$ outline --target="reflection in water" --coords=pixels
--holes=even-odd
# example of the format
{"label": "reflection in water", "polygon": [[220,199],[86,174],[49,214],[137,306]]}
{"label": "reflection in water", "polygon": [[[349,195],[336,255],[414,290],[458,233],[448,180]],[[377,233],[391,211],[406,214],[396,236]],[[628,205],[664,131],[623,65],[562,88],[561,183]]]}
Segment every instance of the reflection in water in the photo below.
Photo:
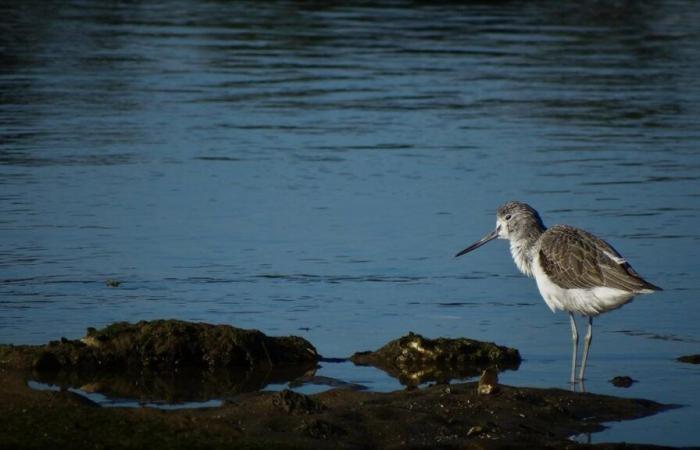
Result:
{"label": "reflection in water", "polygon": [[84,393],[100,393],[108,399],[121,399],[122,402],[129,401],[141,404],[187,404],[191,405],[216,400],[230,398],[242,393],[258,391],[270,384],[288,383],[294,380],[313,377],[316,369],[314,365],[309,366],[275,367],[265,370],[223,370],[180,369],[174,372],[166,373],[146,370],[137,372],[77,372],[71,371],[49,372],[34,372],[31,377],[33,381],[56,386],[63,390],[71,389]]}
{"label": "reflection in water", "polygon": [[390,376],[397,379],[402,385],[408,388],[415,388],[427,383],[448,384],[451,382],[463,380],[478,376],[488,369],[498,372],[506,370],[517,370],[520,364],[521,363],[508,363],[501,365],[490,365],[486,364],[465,366],[463,365],[439,364],[435,364],[419,367],[399,367],[392,365],[380,365],[376,366],[385,372]]}

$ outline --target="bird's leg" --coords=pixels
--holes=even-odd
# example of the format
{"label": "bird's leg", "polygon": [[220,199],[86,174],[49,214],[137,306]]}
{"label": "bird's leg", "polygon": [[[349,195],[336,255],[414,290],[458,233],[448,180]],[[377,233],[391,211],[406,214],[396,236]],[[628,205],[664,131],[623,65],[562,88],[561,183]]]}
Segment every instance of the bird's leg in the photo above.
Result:
{"label": "bird's leg", "polygon": [[592,317],[588,316],[588,326],[586,335],[584,339],[584,346],[581,365],[579,376],[579,380],[583,380],[585,371],[588,354],[592,338]]}
{"label": "bird's leg", "polygon": [[577,359],[578,335],[577,328],[575,320],[573,313],[570,313],[571,328],[573,348],[572,352],[571,375],[571,383],[574,384],[575,382],[575,375]]}

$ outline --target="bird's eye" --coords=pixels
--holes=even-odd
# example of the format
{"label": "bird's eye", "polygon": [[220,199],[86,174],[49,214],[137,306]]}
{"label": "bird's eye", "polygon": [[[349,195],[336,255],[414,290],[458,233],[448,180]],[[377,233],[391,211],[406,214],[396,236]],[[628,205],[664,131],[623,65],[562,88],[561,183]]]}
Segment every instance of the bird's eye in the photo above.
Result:
{"label": "bird's eye", "polygon": [[508,214],[505,216],[505,220],[507,220],[507,221],[511,219],[512,215]]}

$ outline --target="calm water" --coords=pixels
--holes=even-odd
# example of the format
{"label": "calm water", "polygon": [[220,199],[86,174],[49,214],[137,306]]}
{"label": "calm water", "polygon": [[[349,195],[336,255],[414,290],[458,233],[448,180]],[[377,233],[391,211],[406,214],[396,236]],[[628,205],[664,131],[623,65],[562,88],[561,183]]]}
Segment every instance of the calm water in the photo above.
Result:
{"label": "calm water", "polygon": [[[605,237],[625,255],[642,275],[665,289],[596,320],[587,387],[588,391],[646,398],[688,406],[642,420],[615,425],[592,438],[594,442],[621,440],[679,445],[700,445],[695,429],[700,420],[700,370],[673,358],[700,350],[699,262],[700,230],[700,10],[694,1],[590,2],[567,6],[542,1],[469,3],[402,2],[344,5],[327,2],[226,2],[182,0],[150,5],[116,2],[2,3],[0,18],[0,342],[36,344],[60,337],[79,338],[86,328],[121,320],[176,318],[258,328],[271,335],[304,335],[326,356],[339,357],[374,348],[411,330],[430,336],[469,336],[519,348],[525,360],[518,371],[502,375],[504,383],[566,388],[570,350],[568,316],[549,313],[532,282],[518,273],[502,240],[456,261],[452,255],[494,227],[496,205],[513,198],[537,207],[547,224],[570,223]],[[384,391],[399,385],[376,370],[327,363],[318,373]],[[625,391],[606,382],[615,375],[629,375],[640,381]],[[105,286],[108,277],[124,281],[118,289]]]}

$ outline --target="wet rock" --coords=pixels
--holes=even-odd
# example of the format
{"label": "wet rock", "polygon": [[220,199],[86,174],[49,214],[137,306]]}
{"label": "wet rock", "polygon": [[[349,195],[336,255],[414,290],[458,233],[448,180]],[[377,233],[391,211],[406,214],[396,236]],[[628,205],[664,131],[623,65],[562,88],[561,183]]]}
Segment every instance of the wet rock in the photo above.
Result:
{"label": "wet rock", "polygon": [[637,381],[628,376],[617,376],[610,380],[610,381],[614,386],[623,388],[627,388]]}
{"label": "wet rock", "polygon": [[115,288],[120,286],[122,282],[118,280],[114,279],[107,279],[105,282],[106,287]]}
{"label": "wet rock", "polygon": [[315,348],[307,341],[299,337],[269,337],[257,330],[242,329],[226,325],[216,325],[170,320],[142,321],[135,324],[119,322],[99,330],[89,328],[86,336],[79,340],[52,341],[47,346],[0,346],[0,364],[18,368],[33,368],[39,370],[54,370],[60,368],[88,370],[159,369],[176,370],[181,367],[222,368],[248,368],[315,363],[318,358]]}
{"label": "wet rock", "polygon": [[477,436],[481,434],[485,431],[483,427],[481,426],[476,425],[469,428],[467,435],[469,437],[473,436]]}
{"label": "wet rock", "polygon": [[307,396],[286,389],[278,393],[274,394],[272,401],[274,405],[289,414],[312,414],[322,412],[325,406]]}
{"label": "wet rock", "polygon": [[493,368],[497,371],[509,369],[517,369],[521,360],[519,353],[516,349],[499,346],[493,343],[464,338],[452,339],[443,338],[429,339],[417,334],[411,333],[388,343],[377,351],[355,353],[350,359],[357,365],[370,365],[380,368],[401,381],[403,385],[414,386],[429,381],[444,383],[452,379],[478,375],[486,368]]}
{"label": "wet rock", "polygon": [[687,355],[677,358],[678,361],[691,364],[700,364],[700,354],[695,354],[693,355]]}
{"label": "wet rock", "polygon": [[497,372],[494,368],[489,368],[484,370],[479,380],[477,390],[479,394],[484,395],[489,395],[497,391],[498,383],[498,379]]}

